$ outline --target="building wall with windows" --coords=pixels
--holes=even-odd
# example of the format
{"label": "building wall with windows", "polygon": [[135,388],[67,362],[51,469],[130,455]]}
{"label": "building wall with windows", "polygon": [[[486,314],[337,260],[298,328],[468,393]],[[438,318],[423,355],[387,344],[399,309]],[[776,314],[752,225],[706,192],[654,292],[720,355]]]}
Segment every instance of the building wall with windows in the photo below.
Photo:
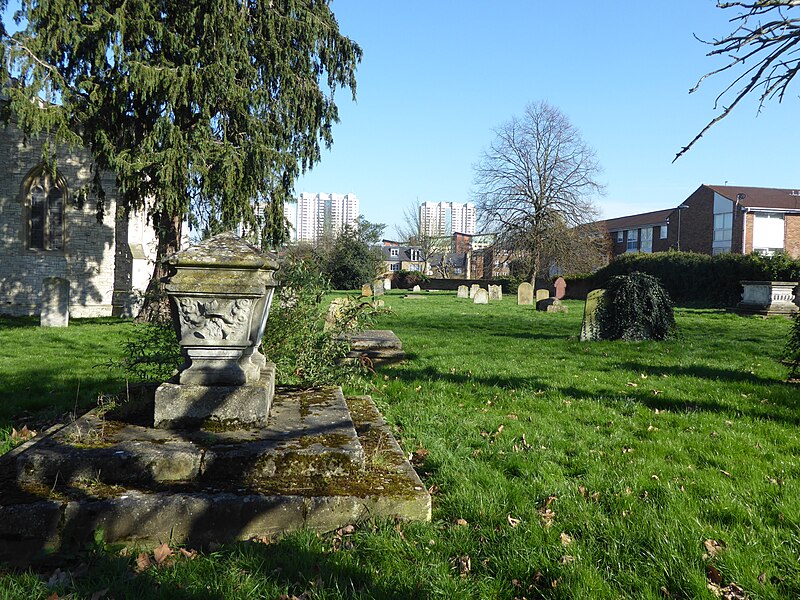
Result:
{"label": "building wall with windows", "polygon": [[702,185],[674,208],[605,220],[612,244],[612,257],[628,252],[659,252],[671,249],[709,254],[732,253],[748,254],[754,251],[769,254],[785,252],[793,258],[800,258],[800,190],[730,186]]}
{"label": "building wall with windows", "polygon": [[471,203],[439,202],[424,202],[420,205],[419,214],[419,224],[422,234],[429,236],[449,236],[457,232],[474,235],[476,227],[476,207]]}
{"label": "building wall with windows", "polygon": [[127,218],[117,212],[117,193],[113,174],[106,173],[101,176],[101,184],[106,194],[103,213],[99,221],[97,214],[97,195],[90,189],[93,179],[91,156],[84,150],[60,150],[55,159],[55,171],[42,165],[42,145],[35,139],[24,140],[21,131],[12,123],[0,127],[0,313],[12,315],[37,315],[41,308],[42,280],[47,277],[62,277],[70,282],[70,314],[74,317],[129,315],[135,312],[152,273],[156,247],[154,234],[143,214],[134,214]]}

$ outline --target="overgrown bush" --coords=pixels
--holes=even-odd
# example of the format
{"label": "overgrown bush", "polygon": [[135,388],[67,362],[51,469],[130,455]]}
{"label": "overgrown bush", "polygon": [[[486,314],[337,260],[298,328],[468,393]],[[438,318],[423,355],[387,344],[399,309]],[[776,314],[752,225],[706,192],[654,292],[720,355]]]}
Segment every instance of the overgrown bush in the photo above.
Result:
{"label": "overgrown bush", "polygon": [[784,350],[783,358],[789,367],[789,373],[788,377],[792,379],[800,377],[800,312],[793,317],[793,323],[790,332],[789,339]]}
{"label": "overgrown bush", "polygon": [[[588,289],[604,287],[612,277],[637,272],[642,272],[657,277],[674,302],[724,308],[734,306],[740,301],[742,290],[740,282],[744,280],[771,280],[800,281],[800,260],[794,260],[782,253],[769,257],[758,254],[743,255],[730,253],[713,256],[687,252],[664,252],[648,254],[642,253],[622,255],[584,280],[589,280]],[[570,278],[569,282],[577,283],[577,278]]]}
{"label": "overgrown bush", "polygon": [[[340,361],[349,352],[349,344],[343,336],[347,332],[369,327],[378,313],[369,303],[352,301],[344,304],[335,323],[329,328],[324,327],[324,319],[327,307],[325,296],[330,290],[330,285],[313,258],[289,258],[282,263],[277,275],[282,284],[275,294],[262,342],[262,350],[269,360],[276,363],[278,383],[314,385],[339,384],[351,381],[363,366]],[[125,347],[125,356],[120,365],[132,381],[159,382],[169,379],[183,360],[171,321],[161,320],[157,322],[137,324]]]}
{"label": "overgrown bush", "polygon": [[418,271],[413,271],[401,270],[394,273],[392,277],[392,287],[396,289],[409,289],[428,281],[430,277]]}
{"label": "overgrown bush", "polygon": [[670,297],[656,278],[640,272],[635,272],[628,275],[615,276],[606,283],[605,294],[598,308],[597,320],[601,339],[634,341],[645,340],[666,340],[674,331],[676,326]]}
{"label": "overgrown bush", "polygon": [[350,349],[345,334],[358,330],[369,328],[379,312],[368,302],[357,301],[353,298],[341,306],[337,318],[325,327],[325,317],[328,307],[324,300],[330,289],[328,281],[313,262],[305,260],[283,262],[278,274],[281,284],[278,296],[273,302],[262,343],[262,350],[268,359],[276,363],[278,376],[281,383],[317,385],[352,382],[355,375],[364,369],[360,364],[341,361]]}

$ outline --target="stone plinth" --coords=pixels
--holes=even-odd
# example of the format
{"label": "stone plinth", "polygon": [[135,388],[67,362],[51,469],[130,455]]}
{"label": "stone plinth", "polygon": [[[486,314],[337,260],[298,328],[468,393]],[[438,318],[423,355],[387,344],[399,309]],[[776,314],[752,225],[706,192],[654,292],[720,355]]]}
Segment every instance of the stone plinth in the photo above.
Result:
{"label": "stone plinth", "polygon": [[742,281],[741,284],[743,288],[742,299],[736,306],[736,312],[747,314],[778,315],[792,315],[800,310],[797,304],[794,291],[798,286],[798,282],[760,281]]}
{"label": "stone plinth", "polygon": [[213,427],[184,430],[153,429],[147,422],[152,415],[152,404],[130,405],[101,416],[94,411],[0,457],[0,562],[28,565],[45,551],[68,552],[84,547],[98,528],[103,528],[106,542],[154,545],[164,542],[195,545],[274,535],[302,528],[326,532],[371,518],[430,520],[432,500],[369,397],[344,398],[338,387],[306,390],[277,390],[266,426],[229,430]]}
{"label": "stone plinth", "polygon": [[215,421],[230,426],[234,424],[245,425],[262,425],[266,423],[274,393],[275,369],[274,363],[267,363],[261,370],[261,377],[259,381],[242,385],[228,386],[223,385],[211,386],[169,383],[162,384],[155,393],[154,424],[155,428],[174,427],[193,427],[200,426],[207,421]]}

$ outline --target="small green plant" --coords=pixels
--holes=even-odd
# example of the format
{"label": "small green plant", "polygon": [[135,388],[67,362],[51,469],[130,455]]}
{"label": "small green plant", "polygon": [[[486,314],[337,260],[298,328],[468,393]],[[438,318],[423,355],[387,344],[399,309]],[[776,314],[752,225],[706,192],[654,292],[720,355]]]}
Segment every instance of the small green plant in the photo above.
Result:
{"label": "small green plant", "polygon": [[665,340],[675,331],[675,322],[672,303],[667,293],[655,277],[639,272],[634,272],[629,275],[613,277],[607,282],[605,294],[599,305],[597,317],[601,339],[633,341],[644,340]]}
{"label": "small green plant", "polygon": [[789,368],[788,379],[797,379],[800,375],[800,312],[793,317],[793,322],[788,341],[784,350],[783,358]]}

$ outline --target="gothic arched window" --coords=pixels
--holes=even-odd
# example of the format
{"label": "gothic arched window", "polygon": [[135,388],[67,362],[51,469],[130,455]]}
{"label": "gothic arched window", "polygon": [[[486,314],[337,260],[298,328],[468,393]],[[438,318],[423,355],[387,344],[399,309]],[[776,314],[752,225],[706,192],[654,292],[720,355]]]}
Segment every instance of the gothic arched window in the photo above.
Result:
{"label": "gothic arched window", "polygon": [[39,168],[27,179],[26,190],[27,218],[27,245],[30,249],[53,250],[63,250],[64,238],[64,209],[66,194],[64,182],[60,178],[52,176],[43,169]]}

